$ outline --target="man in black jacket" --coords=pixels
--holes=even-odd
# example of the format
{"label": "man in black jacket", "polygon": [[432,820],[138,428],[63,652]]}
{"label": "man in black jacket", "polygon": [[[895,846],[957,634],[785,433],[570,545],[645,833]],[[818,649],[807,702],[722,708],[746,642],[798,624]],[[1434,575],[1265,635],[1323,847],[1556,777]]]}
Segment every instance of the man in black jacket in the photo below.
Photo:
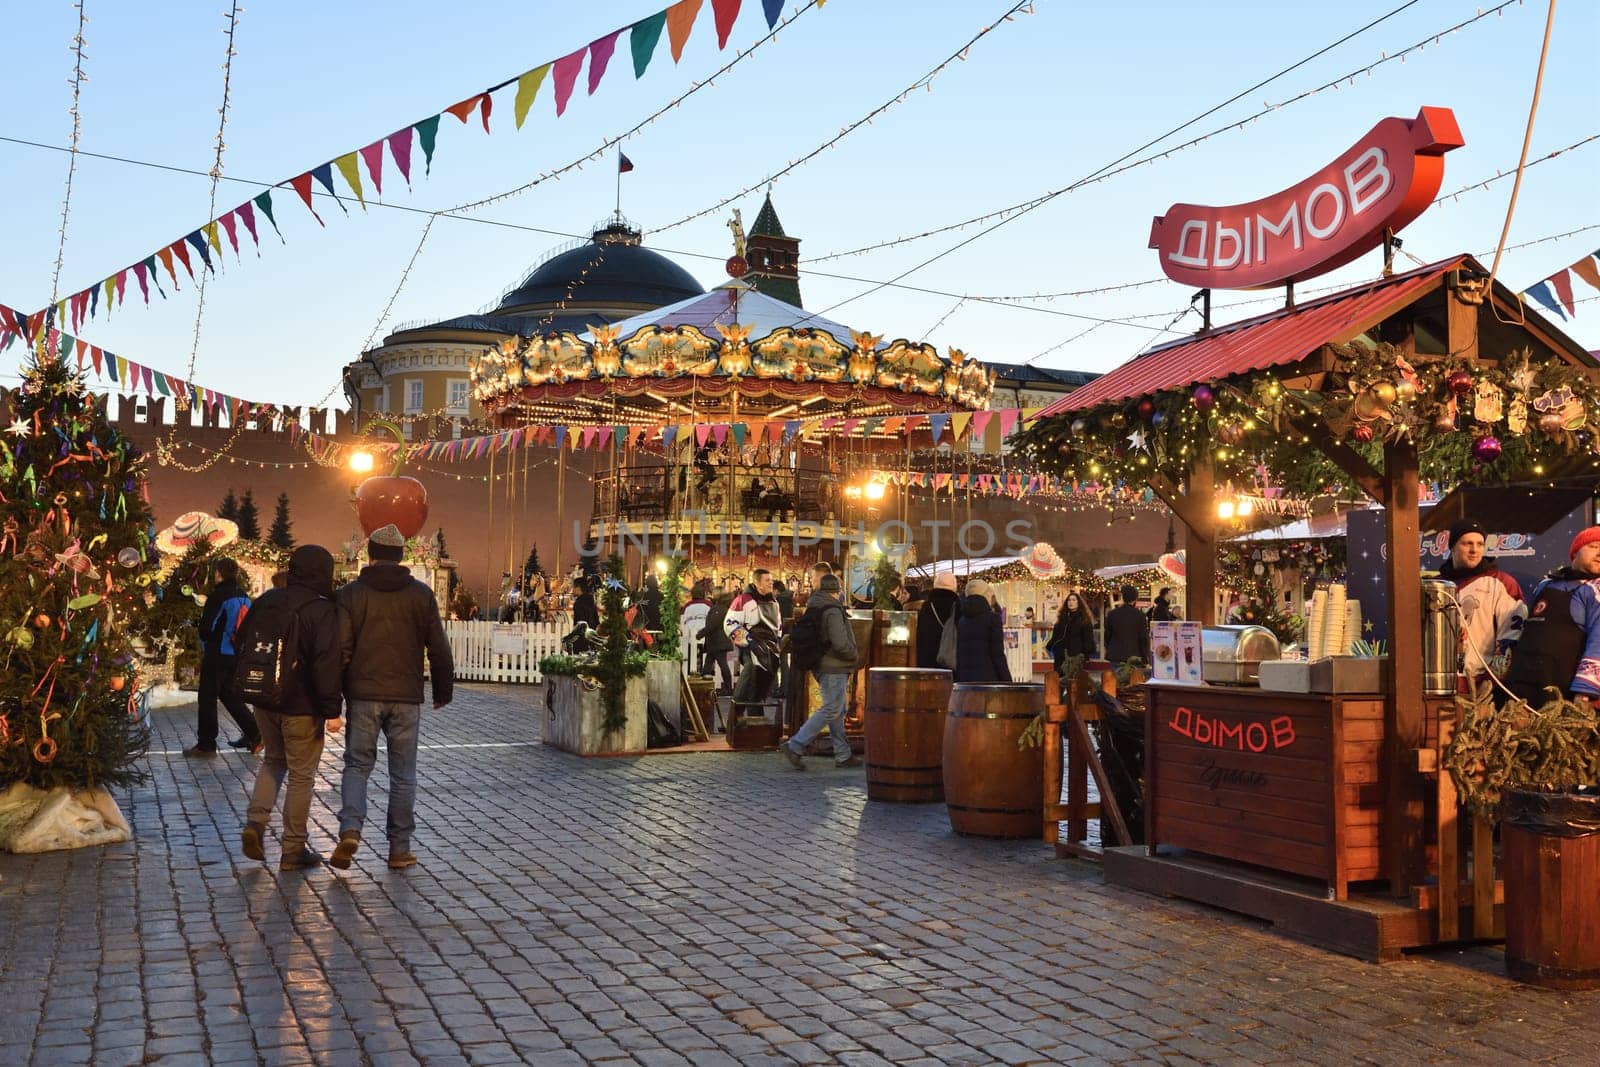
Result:
{"label": "man in black jacket", "polygon": [[1151,658],[1148,619],[1137,607],[1138,591],[1133,585],[1123,585],[1120,591],[1123,604],[1108,613],[1105,622],[1105,647],[1106,659],[1114,664],[1137,658],[1148,664]]}
{"label": "man in black jacket", "polygon": [[251,859],[264,860],[263,837],[280,788],[287,776],[288,792],[284,801],[281,870],[288,871],[319,866],[323,858],[307,846],[307,822],[316,771],[324,746],[324,730],[335,733],[340,729],[342,648],[349,635],[340,610],[332,598],[333,556],[319,545],[302,545],[291,556],[286,587],[269,590],[253,605],[237,635],[238,648],[246,650],[257,640],[272,640],[289,632],[286,623],[291,614],[298,628],[297,667],[286,675],[280,707],[256,706],[255,720],[266,749],[251,797],[241,849]]}
{"label": "man in black jacket", "polygon": [[233,559],[224,557],[216,560],[213,566],[217,581],[209,592],[197,627],[202,646],[198,699],[198,739],[196,745],[184,751],[184,755],[192,757],[214,756],[217,751],[218,727],[217,704],[219,699],[241,730],[241,737],[230,743],[230,747],[249,749],[253,754],[262,751],[261,735],[247,704],[232,693],[235,656],[234,637],[250,606],[250,599],[238,580],[238,565]]}
{"label": "man in black jacket", "polygon": [[386,828],[390,869],[404,869],[417,864],[412,849],[418,736],[423,688],[423,655],[427,655],[434,709],[442,708],[452,700],[453,664],[434,593],[401,565],[405,542],[400,530],[391,524],[372,532],[368,544],[369,566],[339,590],[338,601],[348,614],[353,639],[344,676],[344,694],[349,706],[350,722],[341,787],[340,840],[330,862],[339,869],[347,869],[358,849],[367,807],[367,781],[374,765],[379,732],[386,738],[390,781]]}

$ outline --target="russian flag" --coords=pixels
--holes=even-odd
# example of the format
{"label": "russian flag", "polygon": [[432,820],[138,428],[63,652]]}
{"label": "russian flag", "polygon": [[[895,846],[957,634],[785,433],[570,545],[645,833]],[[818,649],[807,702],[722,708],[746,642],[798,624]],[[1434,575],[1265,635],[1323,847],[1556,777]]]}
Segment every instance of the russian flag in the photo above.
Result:
{"label": "russian flag", "polygon": [[619,150],[618,174],[630,172],[634,169],[634,166],[627,156]]}

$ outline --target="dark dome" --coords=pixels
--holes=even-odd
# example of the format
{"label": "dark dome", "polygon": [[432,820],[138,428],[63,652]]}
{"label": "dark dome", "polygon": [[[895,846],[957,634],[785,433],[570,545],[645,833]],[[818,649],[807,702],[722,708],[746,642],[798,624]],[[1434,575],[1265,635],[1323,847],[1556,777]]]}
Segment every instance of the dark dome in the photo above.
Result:
{"label": "dark dome", "polygon": [[690,273],[664,256],[641,246],[639,232],[616,225],[596,231],[590,242],[556,255],[538,266],[522,284],[507,294],[493,314],[504,314],[532,306],[551,305],[564,301],[579,305],[636,305],[643,309],[654,309],[705,293],[703,288]]}

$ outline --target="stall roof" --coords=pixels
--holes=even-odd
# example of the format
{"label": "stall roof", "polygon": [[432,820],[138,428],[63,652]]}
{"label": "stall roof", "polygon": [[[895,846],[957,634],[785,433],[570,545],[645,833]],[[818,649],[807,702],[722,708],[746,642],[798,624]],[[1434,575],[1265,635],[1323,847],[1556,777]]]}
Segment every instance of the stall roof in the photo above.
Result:
{"label": "stall roof", "polygon": [[1545,532],[1581,505],[1594,499],[1600,486],[1594,476],[1545,482],[1485,486],[1463,485],[1454,489],[1421,518],[1423,532],[1435,532],[1446,529],[1456,520],[1465,516],[1485,517],[1514,515],[1518,517],[1518,528],[1537,533]]}
{"label": "stall roof", "polygon": [[948,571],[962,577],[1005,566],[1020,561],[1020,557],[1012,556],[978,558],[937,561],[911,568],[907,573],[913,578],[931,578],[939,573]]}
{"label": "stall roof", "polygon": [[1347,536],[1347,510],[1298,520],[1285,524],[1252,532],[1229,540],[1238,541],[1305,540]]}
{"label": "stall roof", "polygon": [[1299,362],[1326,344],[1341,344],[1352,340],[1437,285],[1446,273],[1464,264],[1476,265],[1471,257],[1463,255],[1233,324],[1215,328],[1205,334],[1152,349],[1069,394],[1040,412],[1040,418],[1094,407],[1101,404]]}

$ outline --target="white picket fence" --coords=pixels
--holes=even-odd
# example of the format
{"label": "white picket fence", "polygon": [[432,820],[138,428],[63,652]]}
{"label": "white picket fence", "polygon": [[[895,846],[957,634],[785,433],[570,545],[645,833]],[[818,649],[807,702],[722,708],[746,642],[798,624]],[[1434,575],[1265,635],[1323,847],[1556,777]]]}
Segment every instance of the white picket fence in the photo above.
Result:
{"label": "white picket fence", "polygon": [[505,623],[451,620],[444,623],[458,680],[530,684],[540,684],[543,680],[537,666],[541,658],[561,652],[561,641],[569,629],[558,623]]}

